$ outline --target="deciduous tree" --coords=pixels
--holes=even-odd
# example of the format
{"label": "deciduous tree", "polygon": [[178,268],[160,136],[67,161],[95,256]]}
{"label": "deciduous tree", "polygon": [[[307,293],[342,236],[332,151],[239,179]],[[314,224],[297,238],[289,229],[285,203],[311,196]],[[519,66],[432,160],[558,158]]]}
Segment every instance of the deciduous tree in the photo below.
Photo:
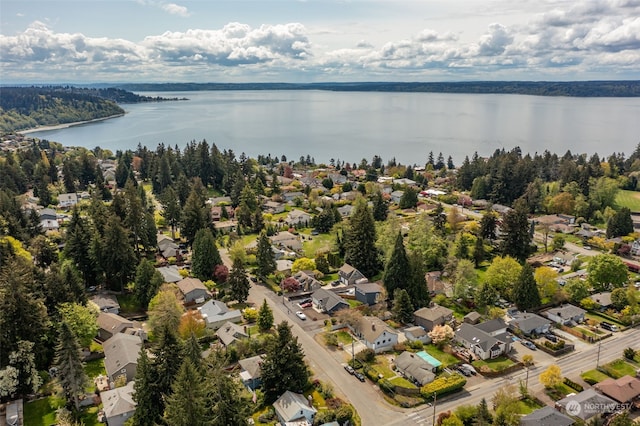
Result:
{"label": "deciduous tree", "polygon": [[628,272],[627,267],[619,257],[609,254],[601,254],[591,258],[587,267],[588,277],[588,281],[596,291],[607,291],[616,288],[622,287],[628,280]]}
{"label": "deciduous tree", "polygon": [[558,365],[552,364],[545,371],[540,374],[539,379],[542,384],[547,388],[553,388],[562,383],[563,379],[560,367]]}
{"label": "deciduous tree", "polygon": [[162,328],[166,327],[172,330],[177,330],[184,310],[181,303],[178,300],[175,293],[169,290],[161,290],[150,300],[148,313],[150,329],[155,333],[159,333]]}
{"label": "deciduous tree", "polygon": [[87,306],[76,303],[63,303],[58,307],[58,311],[62,319],[72,331],[75,337],[82,348],[88,348],[91,342],[98,332],[97,317],[100,309],[94,304],[90,302],[94,307]]}

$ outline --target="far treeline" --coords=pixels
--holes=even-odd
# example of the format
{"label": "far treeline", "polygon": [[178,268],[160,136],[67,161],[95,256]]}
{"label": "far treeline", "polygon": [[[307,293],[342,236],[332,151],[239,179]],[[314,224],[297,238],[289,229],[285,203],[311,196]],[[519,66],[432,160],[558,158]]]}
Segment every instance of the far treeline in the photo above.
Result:
{"label": "far treeline", "polygon": [[113,88],[86,88],[67,86],[57,86],[33,87],[0,87],[0,133],[7,133],[34,128],[40,126],[48,126],[99,119],[124,114],[124,110],[116,104],[178,100],[177,98],[171,99],[156,97],[141,96],[121,89]]}
{"label": "far treeline", "polygon": [[559,82],[537,81],[476,81],[474,82],[364,82],[342,83],[313,83],[305,84],[283,83],[138,83],[120,85],[117,87],[131,91],[190,91],[235,90],[315,90],[338,91],[383,92],[420,92],[443,93],[488,94],[512,94],[544,96],[591,97],[640,97],[640,81],[581,81]]}

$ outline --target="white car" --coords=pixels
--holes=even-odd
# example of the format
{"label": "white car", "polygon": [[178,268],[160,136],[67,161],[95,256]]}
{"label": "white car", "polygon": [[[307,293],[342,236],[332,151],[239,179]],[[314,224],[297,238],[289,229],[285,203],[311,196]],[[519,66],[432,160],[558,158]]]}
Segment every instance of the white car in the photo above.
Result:
{"label": "white car", "polygon": [[297,311],[296,314],[297,317],[302,320],[306,320],[307,317],[306,316],[302,311]]}

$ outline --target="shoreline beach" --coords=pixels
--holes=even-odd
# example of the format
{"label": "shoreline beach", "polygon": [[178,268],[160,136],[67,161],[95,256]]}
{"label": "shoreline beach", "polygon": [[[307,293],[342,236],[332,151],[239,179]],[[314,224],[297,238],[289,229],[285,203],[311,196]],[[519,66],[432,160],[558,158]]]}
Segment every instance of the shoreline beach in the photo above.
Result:
{"label": "shoreline beach", "polygon": [[24,130],[17,131],[15,132],[24,135],[32,133],[47,131],[55,130],[73,127],[81,125],[93,123],[124,116],[126,114],[118,114],[115,115],[77,122],[65,123],[56,125],[46,126],[41,126]]}

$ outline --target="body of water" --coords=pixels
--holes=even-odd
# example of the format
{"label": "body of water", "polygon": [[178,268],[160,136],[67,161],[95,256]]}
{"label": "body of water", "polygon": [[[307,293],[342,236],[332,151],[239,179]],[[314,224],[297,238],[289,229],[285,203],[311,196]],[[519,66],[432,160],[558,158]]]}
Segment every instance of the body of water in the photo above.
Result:
{"label": "body of water", "polygon": [[519,147],[526,153],[549,151],[562,155],[566,152],[608,155],[614,152],[624,152],[628,156],[640,141],[640,98],[579,98],[514,95],[303,91],[200,91],[181,92],[140,93],[155,96],[190,98],[184,101],[123,105],[128,114],[121,117],[69,128],[31,133],[32,136],[59,142],[67,146],[100,147],[116,151],[136,148],[139,143],[153,149],[160,143],[182,147],[191,140],[214,142],[220,150],[229,149],[255,157],[259,154],[286,155],[289,160],[309,155],[319,162],[327,162],[332,158],[352,163],[378,155],[386,162],[393,157],[404,164],[424,165],[430,151],[452,156],[457,164],[476,151],[482,156],[490,155],[495,149]]}

